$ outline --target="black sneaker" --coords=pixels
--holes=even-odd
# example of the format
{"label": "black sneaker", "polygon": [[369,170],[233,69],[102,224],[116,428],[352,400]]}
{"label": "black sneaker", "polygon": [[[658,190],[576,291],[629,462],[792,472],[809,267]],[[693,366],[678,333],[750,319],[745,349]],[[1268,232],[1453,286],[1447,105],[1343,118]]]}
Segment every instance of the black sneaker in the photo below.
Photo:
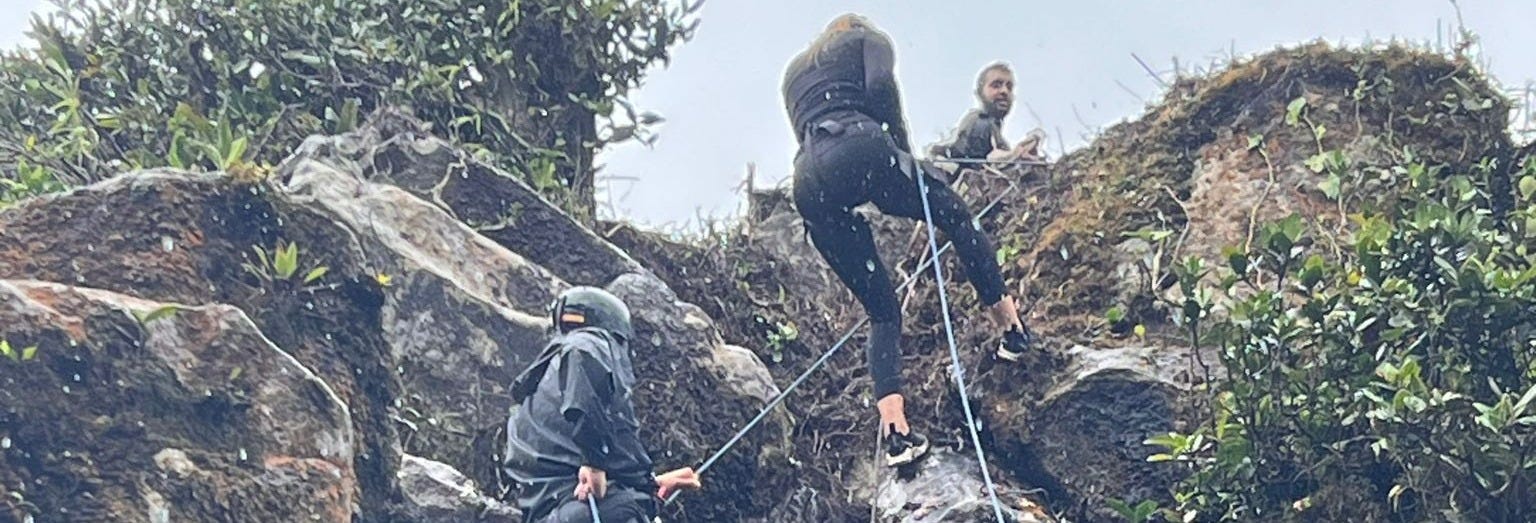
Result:
{"label": "black sneaker", "polygon": [[1034,341],[1033,336],[1027,327],[1021,331],[1016,328],[1011,328],[1005,332],[1002,340],[997,350],[997,356],[1001,359],[1012,362],[1017,362],[1027,352],[1032,348]]}
{"label": "black sneaker", "polygon": [[908,434],[901,434],[896,432],[893,425],[890,431],[886,436],[887,441],[886,464],[890,467],[897,467],[911,463],[927,453],[929,447],[929,443],[926,437],[909,429]]}

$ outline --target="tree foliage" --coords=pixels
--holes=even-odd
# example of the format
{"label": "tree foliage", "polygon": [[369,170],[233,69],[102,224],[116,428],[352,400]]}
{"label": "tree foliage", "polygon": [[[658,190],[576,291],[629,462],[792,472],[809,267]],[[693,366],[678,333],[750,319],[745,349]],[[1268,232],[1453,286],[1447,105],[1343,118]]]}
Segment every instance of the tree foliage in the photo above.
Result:
{"label": "tree foliage", "polygon": [[610,115],[651,66],[668,61],[671,47],[691,37],[702,0],[681,3],[664,0],[437,0],[410,2],[383,0],[57,0],[58,13],[32,21],[37,48],[0,55],[0,165],[12,198],[99,180],[125,170],[168,166],[262,174],[310,134],[344,132],[378,106],[405,105],[442,135],[465,145],[486,161],[516,173],[581,216],[591,215],[592,155],[610,139],[620,140],[657,118],[628,111],[628,123],[600,138],[596,119]]}
{"label": "tree foliage", "polygon": [[[1150,440],[1165,451],[1154,458],[1191,470],[1165,515],[1173,521],[1265,520],[1528,521],[1536,512],[1536,324],[1536,164],[1530,160],[1518,174],[1517,207],[1507,220],[1495,220],[1487,172],[1456,172],[1403,155],[1397,166],[1381,174],[1405,191],[1381,213],[1354,215],[1354,229],[1336,254],[1310,233],[1299,215],[1264,227],[1250,253],[1231,248],[1221,264],[1190,258],[1176,270],[1186,298],[1177,315],[1197,345],[1218,349],[1226,375],[1213,388],[1209,423],[1188,434],[1173,433]],[[1219,286],[1201,289],[1209,279],[1220,279]]]}

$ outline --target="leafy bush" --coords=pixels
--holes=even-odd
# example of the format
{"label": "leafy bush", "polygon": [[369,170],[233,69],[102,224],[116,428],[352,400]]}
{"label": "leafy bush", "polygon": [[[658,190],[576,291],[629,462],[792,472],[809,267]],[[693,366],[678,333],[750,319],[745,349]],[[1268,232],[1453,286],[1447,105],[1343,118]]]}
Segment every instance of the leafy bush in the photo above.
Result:
{"label": "leafy bush", "polygon": [[[1219,348],[1226,378],[1213,385],[1210,422],[1187,434],[1169,434],[1148,441],[1167,450],[1152,459],[1184,465],[1192,472],[1175,493],[1176,506],[1163,513],[1171,520],[1385,519],[1415,521],[1530,521],[1536,514],[1536,366],[1536,241],[1536,161],[1519,173],[1520,204],[1507,221],[1492,220],[1491,195],[1475,174],[1453,173],[1405,157],[1392,182],[1407,185],[1390,214],[1357,215],[1346,248],[1334,253],[1315,243],[1298,216],[1263,227],[1251,253],[1230,249],[1222,268],[1207,268],[1202,259],[1187,260],[1176,270],[1186,299],[1176,315],[1198,345]],[[1200,287],[1209,277],[1221,282],[1213,288]]]}
{"label": "leafy bush", "polygon": [[[681,3],[662,0],[442,0],[406,3],[385,0],[56,0],[60,12],[32,24],[38,49],[0,55],[0,170],[7,179],[37,187],[24,177],[39,167],[55,187],[94,182],[123,170],[169,166],[260,176],[310,134],[344,132],[372,110],[383,105],[406,105],[442,135],[466,145],[487,161],[518,174],[582,216],[591,216],[592,153],[607,142],[597,134],[596,116],[610,114],[651,65],[667,60],[670,47],[692,36],[700,1]],[[658,118],[629,112],[630,121],[605,139],[621,140],[635,134],[635,127]]]}

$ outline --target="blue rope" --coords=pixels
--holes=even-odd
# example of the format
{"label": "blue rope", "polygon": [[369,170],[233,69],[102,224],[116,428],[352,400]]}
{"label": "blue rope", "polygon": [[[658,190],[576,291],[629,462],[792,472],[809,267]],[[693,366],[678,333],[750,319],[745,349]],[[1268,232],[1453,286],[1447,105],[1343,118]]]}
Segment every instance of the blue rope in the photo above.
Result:
{"label": "blue rope", "polygon": [[597,505],[595,493],[589,493],[587,498],[592,516],[593,523],[601,523],[601,521]]}
{"label": "blue rope", "polygon": [[[746,425],[741,429],[722,447],[712,455],[695,471],[701,475],[734,446],[746,434],[764,419],[769,413],[786,399],[789,393],[799,386],[812,374],[829,360],[868,320],[867,315],[855,325],[810,367],[799,375],[793,382],[783,390]],[[913,283],[921,272],[939,258],[936,253],[931,259],[925,261],[896,289],[898,293]],[[1018,186],[1011,183],[1008,188],[1000,194],[979,213],[978,217],[986,215]],[[680,490],[669,495],[663,505],[669,505],[681,494]],[[934,252],[941,254],[953,246],[952,242],[948,242],[941,248],[936,248]],[[924,193],[925,211],[927,203]]]}
{"label": "blue rope", "polygon": [[[933,264],[948,343],[952,359],[952,368],[979,463],[997,521],[1004,522],[1003,513],[992,482],[973,413],[970,405],[963,375],[964,370],[961,364],[952,326],[941,264]],[[929,236],[929,242],[933,255],[933,260],[938,260],[940,253],[937,242],[924,174],[921,168],[915,168],[914,176],[917,180],[923,204]]]}

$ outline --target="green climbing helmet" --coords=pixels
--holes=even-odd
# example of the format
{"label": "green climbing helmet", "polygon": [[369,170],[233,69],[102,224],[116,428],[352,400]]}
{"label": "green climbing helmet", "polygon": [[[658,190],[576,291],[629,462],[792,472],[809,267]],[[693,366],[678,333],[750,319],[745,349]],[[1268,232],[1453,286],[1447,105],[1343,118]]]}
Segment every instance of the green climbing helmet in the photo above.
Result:
{"label": "green climbing helmet", "polygon": [[629,341],[633,335],[629,309],[622,300],[603,289],[589,286],[577,286],[562,292],[550,306],[551,319],[557,330],[562,333],[584,327],[596,327],[604,329]]}

